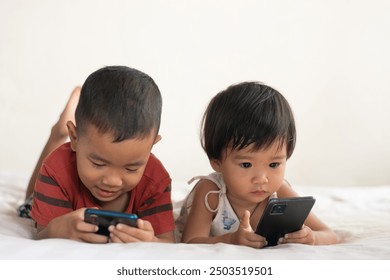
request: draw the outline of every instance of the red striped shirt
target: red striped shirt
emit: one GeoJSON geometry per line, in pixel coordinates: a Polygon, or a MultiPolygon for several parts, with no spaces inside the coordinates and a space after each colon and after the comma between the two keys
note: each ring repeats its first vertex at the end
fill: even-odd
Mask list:
{"type": "MultiPolygon", "coordinates": [[[[34,220],[40,225],[45,226],[53,219],[83,207],[98,207],[98,205],[89,191],[79,179],[77,171],[76,158],[76,154],[71,149],[68,142],[57,149],[47,157],[43,164],[38,178],[35,185],[33,204],[31,215],[34,220]]],[[[148,221],[152,224],[155,234],[158,235],[174,230],[174,221],[172,209],[171,194],[171,179],[168,173],[160,161],[151,153],[143,175],[137,186],[129,192],[129,202],[124,212],[137,214],[141,218],[148,221]]]]}

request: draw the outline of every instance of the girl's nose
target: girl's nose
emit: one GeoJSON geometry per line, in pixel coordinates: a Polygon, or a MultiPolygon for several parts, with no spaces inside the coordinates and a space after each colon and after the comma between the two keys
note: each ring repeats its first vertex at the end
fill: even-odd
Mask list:
{"type": "Polygon", "coordinates": [[[266,173],[264,172],[257,172],[253,175],[253,179],[252,180],[254,184],[262,185],[268,183],[268,178],[266,173]]]}

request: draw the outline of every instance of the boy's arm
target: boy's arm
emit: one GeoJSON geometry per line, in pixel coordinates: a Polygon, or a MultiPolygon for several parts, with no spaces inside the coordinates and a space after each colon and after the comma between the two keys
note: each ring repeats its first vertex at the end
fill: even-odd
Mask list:
{"type": "Polygon", "coordinates": [[[57,150],[50,155],[45,161],[41,167],[36,180],[34,190],[31,216],[37,224],[46,227],[53,220],[59,217],[72,212],[74,209],[72,201],[71,189],[74,188],[75,180],[74,178],[77,178],[77,174],[70,173],[69,170],[65,170],[61,167],[53,166],[53,162],[68,162],[68,158],[63,158],[63,151],[57,150]]]}
{"type": "MultiPolygon", "coordinates": [[[[32,208],[31,215],[37,225],[37,230],[36,239],[59,238],[69,239],[88,242],[103,243],[107,243],[107,237],[94,234],[97,230],[96,225],[84,223],[84,208],[73,211],[71,200],[68,196],[67,191],[62,185],[71,185],[69,180],[65,183],[60,183],[59,177],[56,172],[52,169],[50,165],[45,162],[42,166],[36,180],[32,208]]],[[[69,175],[64,178],[71,178],[69,175]]]]}
{"type": "Polygon", "coordinates": [[[93,243],[107,243],[108,240],[106,236],[95,234],[98,229],[99,228],[95,225],[84,222],[84,215],[85,207],[77,210],[55,218],[50,221],[47,226],[37,225],[37,234],[36,239],[59,238],[69,239],[93,243]]]}
{"type": "Polygon", "coordinates": [[[165,233],[155,236],[157,237],[157,241],[160,242],[173,243],[174,241],[174,232],[172,231],[170,232],[165,233]]]}
{"type": "Polygon", "coordinates": [[[137,223],[137,227],[132,227],[127,225],[121,224],[113,225],[109,227],[110,235],[110,241],[116,243],[144,242],[161,242],[174,243],[174,235],[173,231],[167,232],[159,235],[155,235],[155,234],[152,224],[146,220],[138,219],[137,223]]]}
{"type": "MultiPolygon", "coordinates": [[[[155,180],[151,185],[147,185],[148,192],[144,192],[142,197],[139,201],[139,205],[136,209],[136,212],[141,218],[138,225],[138,228],[153,232],[153,241],[162,242],[175,242],[174,233],[175,227],[175,223],[173,215],[173,207],[171,197],[171,193],[172,189],[171,184],[171,179],[168,174],[167,174],[160,179],[155,180]]],[[[151,240],[146,240],[142,238],[143,241],[149,241],[151,240]]]]}

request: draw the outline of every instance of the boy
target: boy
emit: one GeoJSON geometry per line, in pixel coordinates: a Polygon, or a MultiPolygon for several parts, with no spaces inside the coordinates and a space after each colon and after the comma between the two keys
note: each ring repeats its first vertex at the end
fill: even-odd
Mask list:
{"type": "Polygon", "coordinates": [[[161,163],[151,152],[152,147],[161,139],[159,132],[162,102],[160,91],[151,77],[135,69],[122,66],[111,66],[97,70],[88,77],[81,90],[75,89],[57,125],[53,127],[51,136],[43,152],[50,155],[44,160],[35,183],[31,216],[35,220],[37,228],[37,239],[52,238],[65,238],[93,243],[146,241],[173,242],[174,224],[170,194],[171,178],[161,163]],[[109,227],[110,237],[97,234],[98,226],[84,222],[84,212],[86,207],[132,213],[139,215],[137,228],[121,224],[109,227]],[[61,137],[60,130],[66,128],[60,124],[66,122],[70,142],[63,144],[52,152],[61,137]],[[72,108],[79,99],[75,115],[75,121],[65,119],[72,116],[72,108]],[[57,130],[57,138],[53,136],[57,130]]]}

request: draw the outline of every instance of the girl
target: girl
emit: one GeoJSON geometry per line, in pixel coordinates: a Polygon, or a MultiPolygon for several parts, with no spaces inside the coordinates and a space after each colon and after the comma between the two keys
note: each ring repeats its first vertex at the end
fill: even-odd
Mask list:
{"type": "MultiPolygon", "coordinates": [[[[202,123],[202,146],[208,156],[211,166],[215,172],[207,176],[196,177],[191,180],[199,180],[187,198],[176,223],[178,235],[182,242],[191,243],[216,243],[220,242],[247,246],[255,248],[260,248],[267,245],[265,238],[253,233],[269,199],[273,197],[297,197],[298,195],[284,178],[287,159],[292,155],[296,140],[296,132],[294,119],[290,106],[284,97],[276,90],[263,84],[255,82],[245,82],[240,84],[234,85],[219,93],[212,99],[204,115],[202,123]]],[[[287,243],[297,243],[314,245],[327,244],[333,244],[337,242],[337,235],[311,212],[300,231],[287,234],[279,240],[278,244],[287,243]]]]}

